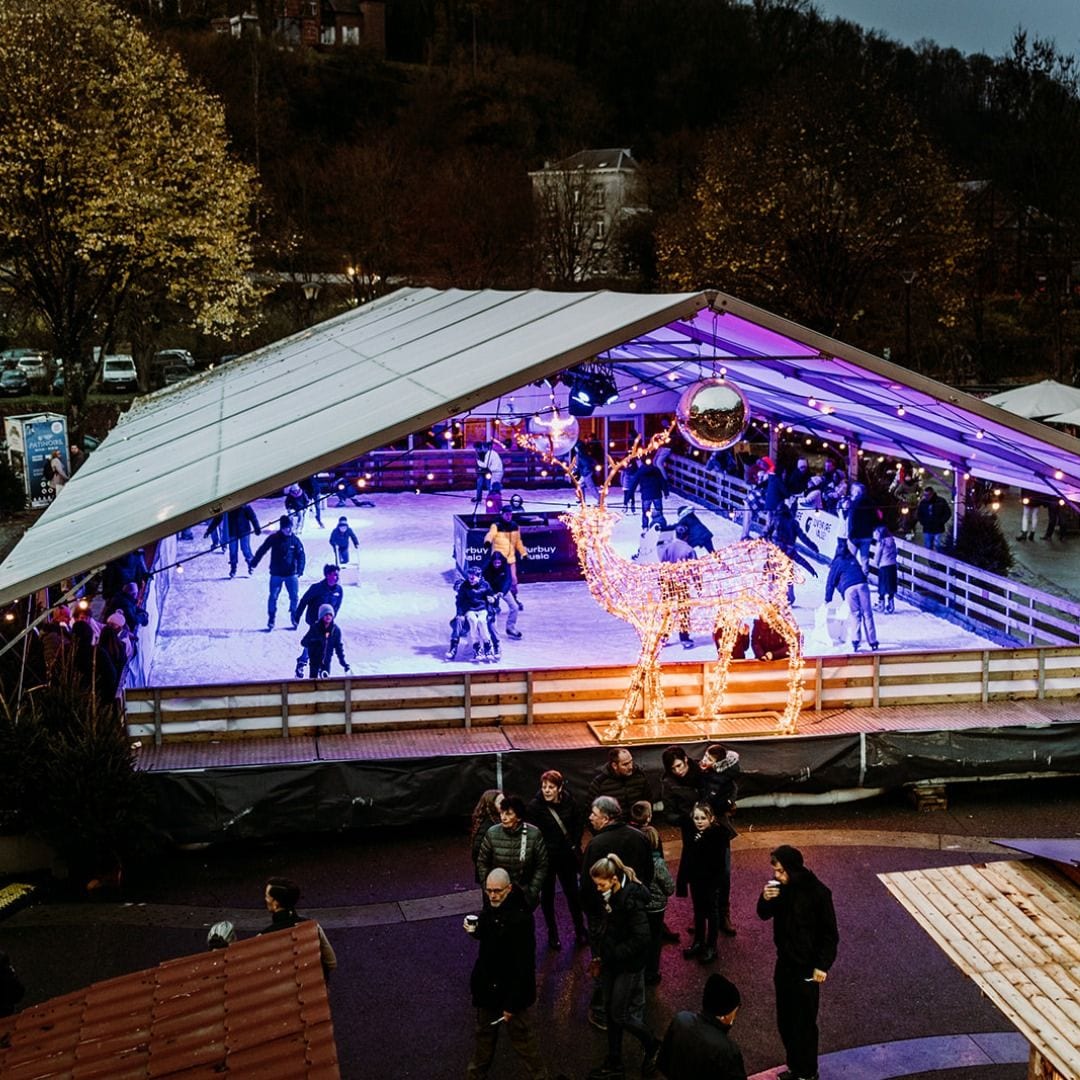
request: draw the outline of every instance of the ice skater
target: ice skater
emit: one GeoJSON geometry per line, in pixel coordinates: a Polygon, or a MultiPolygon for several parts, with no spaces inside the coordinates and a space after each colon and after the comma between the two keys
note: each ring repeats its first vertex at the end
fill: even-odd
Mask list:
{"type": "MultiPolygon", "coordinates": [[[[350,543],[358,553],[358,540],[356,535],[349,525],[347,518],[343,516],[338,519],[337,524],[330,534],[329,541],[334,553],[335,561],[339,567],[343,568],[349,564],[350,543]]],[[[356,584],[359,585],[359,565],[357,564],[356,584]]]]}
{"type": "Polygon", "coordinates": [[[519,606],[510,596],[513,586],[513,581],[508,562],[502,553],[497,551],[492,553],[483,568],[482,575],[495,599],[491,622],[494,623],[494,614],[498,611],[501,599],[505,601],[507,610],[505,633],[510,639],[521,639],[523,635],[516,628],[519,606]]]}
{"type": "MultiPolygon", "coordinates": [[[[297,607],[295,619],[298,624],[302,618],[307,622],[308,632],[315,627],[321,617],[322,608],[328,604],[332,607],[336,617],[343,601],[343,592],[339,582],[339,570],[336,564],[324,564],[324,579],[314,583],[306,590],[297,607]]],[[[309,652],[304,644],[296,662],[295,678],[304,678],[305,667],[309,660],[309,652]]]]}
{"type": "Polygon", "coordinates": [[[351,670],[345,659],[341,632],[335,620],[335,612],[332,604],[323,604],[319,609],[317,622],[304,637],[302,643],[310,657],[311,678],[315,679],[328,677],[333,657],[335,653],[344,672],[348,674],[351,670]]]}
{"type": "Polygon", "coordinates": [[[830,566],[825,592],[825,606],[832,604],[834,593],[838,592],[848,605],[850,613],[853,651],[859,650],[864,631],[872,650],[878,650],[878,641],[866,576],[847,540],[839,540],[837,552],[830,566]]]}
{"type": "Polygon", "coordinates": [[[284,508],[293,522],[294,531],[298,537],[303,531],[307,508],[309,504],[307,495],[299,483],[294,483],[284,490],[284,508]]]}
{"type": "Polygon", "coordinates": [[[292,521],[288,515],[282,515],[279,519],[279,530],[267,537],[260,546],[250,563],[253,570],[266,552],[270,551],[270,577],[268,601],[268,632],[274,628],[277,607],[282,587],[286,588],[289,599],[292,630],[297,628],[297,610],[299,599],[299,578],[303,573],[306,562],[306,555],[302,543],[293,533],[292,521]]]}
{"type": "Polygon", "coordinates": [[[489,610],[494,608],[494,597],[478,566],[470,566],[466,573],[466,578],[456,585],[456,614],[451,623],[452,629],[451,641],[446,656],[447,661],[455,659],[457,647],[462,636],[468,638],[473,646],[473,660],[500,659],[498,645],[492,640],[489,621],[489,610]]]}
{"type": "Polygon", "coordinates": [[[519,610],[523,610],[524,606],[518,597],[517,558],[525,559],[529,554],[523,543],[519,527],[514,520],[514,512],[510,505],[501,509],[499,518],[490,527],[485,537],[484,544],[489,551],[502,553],[509,566],[512,579],[511,592],[513,599],[519,610]]]}
{"type": "Polygon", "coordinates": [[[876,610],[883,613],[893,613],[895,596],[897,589],[897,549],[895,540],[886,525],[879,525],[874,531],[874,538],[877,544],[874,555],[873,564],[877,570],[878,588],[878,602],[876,610]]]}
{"type": "Polygon", "coordinates": [[[215,536],[215,543],[220,542],[221,546],[228,545],[230,570],[229,577],[234,578],[237,570],[239,555],[243,553],[249,576],[252,572],[252,552],[249,539],[253,535],[261,535],[261,527],[253,510],[248,504],[242,504],[214,517],[210,522],[205,535],[206,539],[215,536]]]}

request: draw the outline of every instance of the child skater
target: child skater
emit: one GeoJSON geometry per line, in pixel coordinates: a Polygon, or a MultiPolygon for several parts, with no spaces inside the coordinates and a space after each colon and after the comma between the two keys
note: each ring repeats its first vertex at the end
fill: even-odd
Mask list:
{"type": "Polygon", "coordinates": [[[689,858],[687,873],[694,914],[694,939],[692,945],[682,952],[685,959],[697,958],[704,964],[716,961],[716,948],[722,913],[730,888],[730,876],[727,867],[727,858],[730,841],[730,831],[717,821],[712,807],[705,801],[694,805],[691,817],[694,833],[683,856],[689,858]]]}
{"type": "Polygon", "coordinates": [[[351,670],[344,657],[341,632],[335,621],[335,613],[332,604],[322,604],[319,609],[319,620],[312,626],[302,640],[302,644],[307,651],[310,658],[310,671],[312,680],[329,676],[332,658],[335,653],[344,672],[348,674],[351,670]]]}
{"type": "MultiPolygon", "coordinates": [[[[338,520],[336,527],[332,530],[329,536],[329,542],[334,552],[335,560],[339,567],[343,568],[348,565],[350,545],[358,551],[358,540],[356,535],[349,525],[346,517],[342,516],[338,520]]],[[[359,585],[359,566],[357,566],[357,583],[359,585]]]]}
{"type": "Polygon", "coordinates": [[[897,589],[897,549],[895,539],[884,524],[875,528],[873,535],[877,543],[873,563],[877,571],[879,599],[876,607],[879,612],[894,613],[894,600],[897,589]]]}

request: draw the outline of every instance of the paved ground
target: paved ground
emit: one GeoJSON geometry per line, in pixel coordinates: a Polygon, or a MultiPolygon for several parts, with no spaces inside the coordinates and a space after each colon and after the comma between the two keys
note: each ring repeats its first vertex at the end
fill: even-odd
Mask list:
{"type": "MultiPolygon", "coordinates": [[[[206,925],[232,916],[245,935],[266,922],[259,904],[264,877],[285,872],[304,884],[302,910],[321,919],[336,946],[341,964],[330,989],[343,1076],[355,1080],[440,1080],[463,1075],[471,1044],[467,985],[474,945],[460,929],[461,915],[478,905],[463,825],[443,822],[430,828],[340,835],[170,854],[129,870],[124,903],[69,904],[59,897],[0,921],[0,948],[11,953],[34,1001],[202,948],[206,925]]],[[[879,872],[1007,856],[985,838],[1041,835],[1073,837],[1080,826],[1080,795],[1071,781],[957,785],[948,811],[920,814],[897,797],[844,807],[745,811],[734,858],[733,901],[738,937],[724,942],[718,967],[741,986],[745,1003],[736,1030],[750,1071],[770,1078],[783,1057],[772,1019],[772,938],[753,913],[756,896],[768,872],[767,852],[779,842],[795,842],[834,894],[841,931],[840,957],[824,990],[822,1016],[822,1076],[828,1080],[882,1080],[893,1075],[940,1080],[1023,1080],[1023,1047],[1010,1025],[947,960],[876,879],[879,872]]],[[[583,1020],[588,991],[583,954],[566,948],[557,954],[541,949],[538,1009],[546,1056],[570,1077],[582,1077],[604,1054],[603,1036],[583,1020]]],[[[698,1003],[706,971],[668,947],[662,960],[663,984],[649,993],[648,1022],[661,1032],[675,1009],[698,1003]]],[[[669,924],[684,931],[690,918],[686,901],[672,902],[669,924]]],[[[493,1076],[515,1077],[513,1058],[500,1053],[493,1076]]],[[[629,1076],[636,1076],[637,1051],[628,1045],[629,1076]]]]}

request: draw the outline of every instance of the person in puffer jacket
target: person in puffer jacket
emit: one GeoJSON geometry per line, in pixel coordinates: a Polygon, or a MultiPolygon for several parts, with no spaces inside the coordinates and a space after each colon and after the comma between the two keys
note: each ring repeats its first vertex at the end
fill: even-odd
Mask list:
{"type": "Polygon", "coordinates": [[[548,853],[542,834],[536,826],[526,822],[526,804],[518,795],[505,795],[500,805],[500,822],[485,833],[477,859],[477,870],[480,880],[485,880],[492,869],[505,869],[513,882],[520,887],[533,910],[538,906],[544,881],[548,870],[548,853]]]}

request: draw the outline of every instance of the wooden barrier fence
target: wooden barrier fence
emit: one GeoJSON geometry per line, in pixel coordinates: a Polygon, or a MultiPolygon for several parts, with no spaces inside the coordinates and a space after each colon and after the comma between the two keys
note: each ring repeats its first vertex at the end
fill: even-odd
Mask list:
{"type": "MultiPolygon", "coordinates": [[[[1000,635],[1031,646],[1080,646],[1080,604],[1066,600],[897,537],[899,595],[918,603],[930,602],[1000,635]]],[[[678,489],[725,513],[741,513],[746,503],[747,484],[739,478],[707,470],[698,460],[673,455],[665,465],[678,489]]],[[[757,514],[754,524],[764,526],[764,513],[757,514]]],[[[876,572],[871,569],[871,580],[876,584],[876,572]]],[[[821,552],[827,559],[832,552],[821,552]]]]}
{"type": "MultiPolygon", "coordinates": [[[[127,691],[127,718],[130,737],[163,740],[390,730],[417,727],[453,728],[609,720],[618,712],[632,667],[535,670],[491,670],[395,676],[355,676],[315,682],[303,680],[210,686],[166,687],[127,691]]],[[[861,654],[815,658],[806,665],[804,710],[1074,697],[1080,693],[1080,646],[1048,649],[1005,649],[893,654],[861,654]]],[[[788,668],[786,662],[733,662],[724,711],[733,715],[783,709],[788,668]]],[[[701,705],[703,684],[712,666],[699,663],[665,664],[663,682],[669,714],[691,714],[701,705]]]]}

